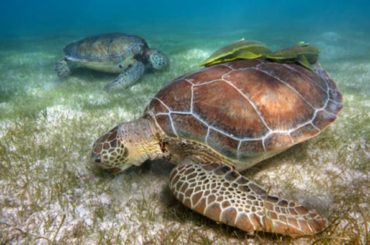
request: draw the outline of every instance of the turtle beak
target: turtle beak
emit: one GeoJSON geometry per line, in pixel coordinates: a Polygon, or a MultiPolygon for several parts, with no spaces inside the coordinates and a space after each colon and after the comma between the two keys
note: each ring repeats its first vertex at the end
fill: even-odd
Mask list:
{"type": "Polygon", "coordinates": [[[94,152],[92,152],[91,155],[91,162],[96,168],[101,170],[102,168],[105,171],[110,173],[114,175],[118,174],[125,170],[125,169],[129,167],[130,166],[124,167],[126,168],[118,167],[114,167],[106,169],[102,166],[102,161],[100,155],[94,152]]]}
{"type": "Polygon", "coordinates": [[[98,168],[114,173],[118,173],[123,171],[133,165],[128,162],[128,156],[129,152],[126,145],[122,142],[122,138],[120,134],[120,126],[117,126],[102,136],[97,139],[93,145],[90,157],[91,164],[98,168]]]}

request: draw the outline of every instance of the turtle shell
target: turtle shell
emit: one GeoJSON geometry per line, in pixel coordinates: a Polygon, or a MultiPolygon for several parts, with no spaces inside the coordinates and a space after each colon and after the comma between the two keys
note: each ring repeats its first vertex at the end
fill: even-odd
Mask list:
{"type": "Polygon", "coordinates": [[[88,62],[95,62],[114,61],[119,62],[123,59],[137,55],[141,55],[148,46],[144,39],[137,36],[129,35],[121,33],[109,33],[100,35],[88,37],[69,44],[63,49],[66,59],[73,61],[88,62]]]}
{"type": "Polygon", "coordinates": [[[211,66],[194,73],[179,77],[167,86],[158,92],[147,107],[147,113],[152,115],[164,132],[170,137],[178,137],[197,141],[207,145],[227,157],[241,161],[284,150],[298,143],[308,139],[318,134],[335,119],[342,106],[341,102],[342,97],[335,84],[318,64],[313,72],[297,64],[287,64],[258,60],[238,60],[232,62],[211,66]]]}

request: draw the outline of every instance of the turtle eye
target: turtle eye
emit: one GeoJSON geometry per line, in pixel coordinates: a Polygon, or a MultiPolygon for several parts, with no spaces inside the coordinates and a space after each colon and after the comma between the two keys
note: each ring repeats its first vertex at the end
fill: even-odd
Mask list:
{"type": "Polygon", "coordinates": [[[119,64],[118,66],[121,70],[123,68],[122,64],[119,64]]]}

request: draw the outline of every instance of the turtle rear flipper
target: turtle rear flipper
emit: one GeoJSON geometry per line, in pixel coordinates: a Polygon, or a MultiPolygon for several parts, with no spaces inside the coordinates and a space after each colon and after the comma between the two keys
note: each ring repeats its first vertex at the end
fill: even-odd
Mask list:
{"type": "Polygon", "coordinates": [[[302,206],[292,201],[288,201],[275,196],[270,195],[259,186],[238,173],[237,171],[227,166],[219,164],[210,164],[202,165],[189,162],[178,165],[171,173],[170,180],[170,188],[178,200],[191,209],[215,221],[236,227],[250,233],[257,231],[271,232],[296,237],[314,234],[323,230],[327,224],[327,220],[321,216],[314,210],[309,210],[302,206]]]}
{"type": "Polygon", "coordinates": [[[126,68],[118,77],[104,87],[109,92],[114,91],[112,90],[126,88],[132,85],[141,78],[145,71],[145,66],[142,62],[138,61],[135,61],[126,68]]]}

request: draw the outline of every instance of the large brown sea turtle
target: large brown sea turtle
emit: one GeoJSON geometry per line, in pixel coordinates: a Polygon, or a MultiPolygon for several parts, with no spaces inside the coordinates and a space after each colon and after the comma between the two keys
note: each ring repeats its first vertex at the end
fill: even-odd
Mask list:
{"type": "Polygon", "coordinates": [[[111,91],[115,89],[125,88],[130,86],[135,82],[140,79],[146,70],[160,70],[168,66],[168,58],[163,53],[156,49],[150,49],[146,41],[142,38],[137,36],[120,33],[109,33],[88,37],[69,44],[64,48],[64,57],[55,64],[55,71],[59,77],[64,78],[70,75],[71,69],[81,67],[103,72],[119,74],[119,76],[106,86],[107,91],[111,91]]]}
{"type": "Polygon", "coordinates": [[[248,232],[259,231],[278,233],[294,237],[314,234],[323,230],[327,224],[327,220],[314,210],[310,210],[295,202],[271,195],[258,185],[239,173],[258,162],[281,152],[299,143],[317,135],[333,121],[342,107],[342,97],[334,82],[317,63],[312,71],[296,64],[285,64],[258,60],[240,60],[211,66],[194,73],[179,77],[160,91],[150,102],[143,117],[137,120],[120,124],[98,139],[93,146],[92,159],[97,166],[116,172],[123,171],[133,165],[139,165],[148,160],[166,158],[177,165],[172,171],[170,177],[170,189],[178,200],[191,209],[211,219],[240,229],[248,232]]]}

